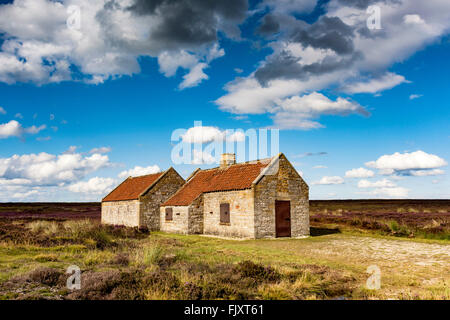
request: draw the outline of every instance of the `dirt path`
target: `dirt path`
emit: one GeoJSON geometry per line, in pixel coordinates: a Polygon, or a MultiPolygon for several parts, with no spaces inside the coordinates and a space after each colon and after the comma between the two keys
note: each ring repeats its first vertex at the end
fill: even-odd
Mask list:
{"type": "Polygon", "coordinates": [[[365,260],[371,260],[389,265],[394,264],[396,265],[405,263],[420,266],[431,266],[435,265],[450,266],[450,245],[397,240],[393,239],[384,239],[368,237],[350,236],[343,236],[333,239],[329,239],[327,247],[320,246],[311,248],[311,253],[350,256],[354,258],[365,260]]]}

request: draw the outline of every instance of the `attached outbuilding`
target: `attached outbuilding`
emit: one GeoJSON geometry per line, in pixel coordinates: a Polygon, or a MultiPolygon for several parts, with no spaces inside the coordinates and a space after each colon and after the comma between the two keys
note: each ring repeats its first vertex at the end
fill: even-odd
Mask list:
{"type": "Polygon", "coordinates": [[[226,237],[243,238],[303,237],[309,235],[309,187],[284,155],[280,154],[272,158],[242,163],[235,163],[235,154],[223,154],[219,167],[205,170],[197,169],[187,180],[183,187],[178,190],[175,194],[162,204],[160,211],[161,231],[189,234],[202,234],[226,237]]]}
{"type": "Polygon", "coordinates": [[[136,177],[129,177],[118,186],[102,200],[102,205],[101,222],[105,224],[118,225],[122,225],[130,227],[146,227],[150,230],[160,230],[160,205],[172,196],[185,182],[183,178],[172,167],[163,172],[136,177]]]}

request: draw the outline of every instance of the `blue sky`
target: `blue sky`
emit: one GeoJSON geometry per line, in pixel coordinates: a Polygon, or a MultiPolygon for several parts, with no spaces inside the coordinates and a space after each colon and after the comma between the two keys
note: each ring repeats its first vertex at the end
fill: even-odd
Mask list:
{"type": "Polygon", "coordinates": [[[238,0],[210,6],[194,1],[157,1],[121,0],[110,6],[102,0],[95,4],[79,0],[54,2],[46,0],[18,0],[0,3],[0,201],[97,201],[126,176],[150,173],[173,166],[185,177],[198,166],[205,168],[216,165],[208,162],[176,166],[171,158],[172,148],[171,133],[178,128],[192,129],[195,121],[202,121],[204,146],[226,129],[244,129],[276,128],[280,130],[279,150],[285,154],[309,184],[311,199],[392,198],[450,198],[450,184],[447,172],[449,153],[450,49],[450,4],[445,0],[392,2],[388,1],[250,1],[238,0]],[[367,20],[380,18],[380,29],[368,29],[367,20]],[[370,15],[369,5],[380,9],[379,17],[370,15]],[[77,26],[77,7],[81,18],[77,26]]]}

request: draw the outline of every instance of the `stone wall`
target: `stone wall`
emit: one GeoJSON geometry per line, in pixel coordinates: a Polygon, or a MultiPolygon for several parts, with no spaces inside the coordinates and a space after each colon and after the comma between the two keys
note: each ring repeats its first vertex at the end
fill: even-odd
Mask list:
{"type": "Polygon", "coordinates": [[[166,207],[162,206],[160,209],[160,219],[161,223],[160,226],[160,230],[165,232],[187,234],[188,232],[188,219],[189,219],[188,215],[190,206],[170,206],[166,207]],[[173,221],[165,221],[165,208],[173,208],[173,221]]]}
{"type": "Polygon", "coordinates": [[[115,225],[122,225],[130,227],[135,227],[139,226],[140,219],[140,204],[138,200],[130,200],[128,201],[102,202],[101,223],[115,225]]]}
{"type": "Polygon", "coordinates": [[[275,200],[285,200],[290,201],[291,213],[291,237],[299,237],[309,235],[309,191],[308,187],[289,162],[284,155],[281,155],[276,173],[264,176],[255,187],[255,238],[271,238],[276,237],[275,212],[275,200]]]}
{"type": "Polygon", "coordinates": [[[160,205],[166,201],[170,197],[184,184],[184,179],[171,167],[166,174],[145,194],[141,196],[140,226],[147,226],[151,231],[160,230],[160,205]]]}
{"type": "Polygon", "coordinates": [[[206,234],[227,237],[250,238],[255,238],[254,209],[254,194],[252,189],[247,189],[245,190],[241,190],[222,192],[212,192],[204,194],[204,234],[206,234]],[[230,203],[230,224],[220,224],[220,203],[230,203]]]}
{"type": "Polygon", "coordinates": [[[191,234],[203,234],[204,232],[204,196],[200,195],[198,198],[193,201],[189,207],[188,228],[188,233],[191,234]]]}

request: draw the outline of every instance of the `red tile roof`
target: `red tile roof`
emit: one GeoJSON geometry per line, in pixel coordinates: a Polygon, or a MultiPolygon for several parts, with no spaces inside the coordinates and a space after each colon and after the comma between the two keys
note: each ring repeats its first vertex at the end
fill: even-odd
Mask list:
{"type": "Polygon", "coordinates": [[[162,206],[183,206],[191,204],[200,194],[207,192],[222,191],[239,190],[251,188],[253,182],[260,174],[265,167],[270,163],[271,159],[266,159],[257,161],[235,164],[225,168],[216,168],[197,171],[191,179],[169,199],[162,206]]]}
{"type": "Polygon", "coordinates": [[[137,200],[141,194],[149,188],[158,178],[162,176],[166,172],[161,172],[159,173],[136,177],[131,177],[125,180],[102,200],[104,202],[112,201],[133,200],[137,200]]]}

